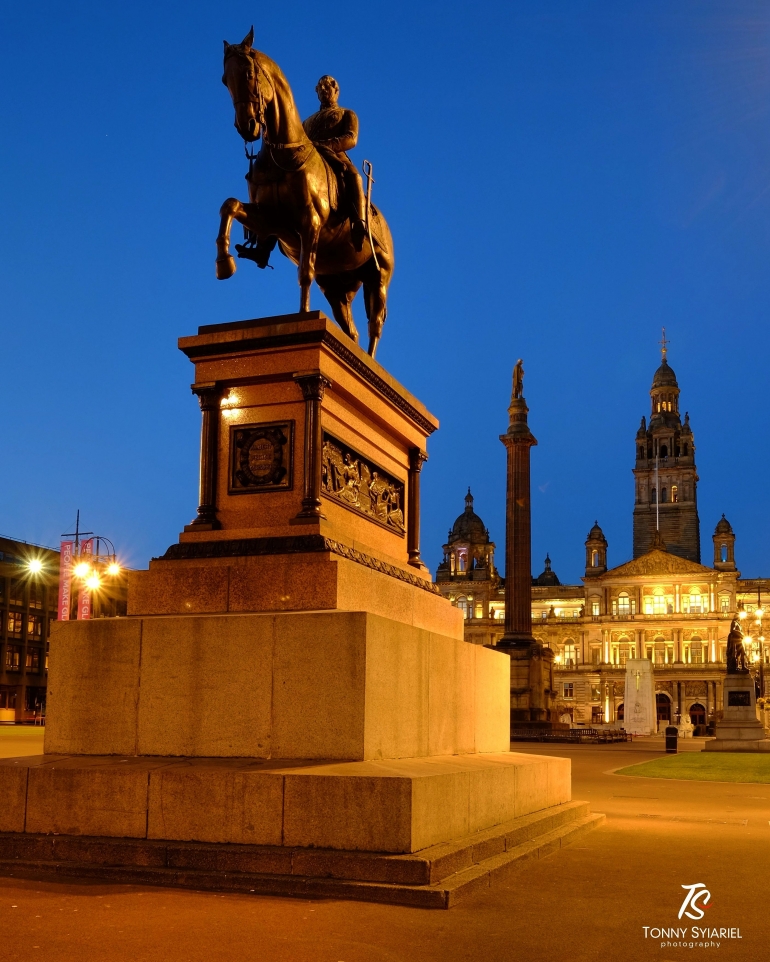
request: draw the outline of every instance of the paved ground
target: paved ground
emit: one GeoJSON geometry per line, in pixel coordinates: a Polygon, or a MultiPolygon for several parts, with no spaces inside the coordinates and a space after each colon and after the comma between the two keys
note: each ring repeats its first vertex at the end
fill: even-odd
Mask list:
{"type": "MultiPolygon", "coordinates": [[[[578,843],[539,862],[524,864],[509,883],[446,912],[333,901],[310,901],[91,884],[55,884],[0,878],[0,961],[38,959],[48,962],[125,962],[257,960],[263,962],[439,962],[458,960],[499,962],[618,962],[708,957],[756,962],[770,958],[770,920],[767,857],[770,840],[770,785],[683,782],[615,776],[610,771],[657,755],[663,746],[660,741],[613,746],[518,745],[519,750],[572,757],[574,797],[590,800],[594,810],[607,812],[607,825],[578,843]],[[718,939],[720,948],[661,948],[660,940],[644,939],[643,926],[683,926],[676,918],[683,896],[682,884],[705,882],[713,896],[704,921],[686,924],[740,928],[741,940],[718,939]]],[[[690,750],[702,747],[697,741],[686,746],[690,750]]]]}

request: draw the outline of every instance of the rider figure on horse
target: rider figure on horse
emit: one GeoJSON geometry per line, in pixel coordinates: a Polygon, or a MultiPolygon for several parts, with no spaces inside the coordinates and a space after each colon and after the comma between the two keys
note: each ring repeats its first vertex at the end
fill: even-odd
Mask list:
{"type": "Polygon", "coordinates": [[[365,236],[365,201],[361,177],[355,165],[346,152],[356,146],[358,137],[358,119],[354,111],[338,106],[339,86],[334,77],[323,75],[315,88],[321,108],[302,123],[308,137],[327,161],[335,174],[339,174],[344,188],[344,198],[350,211],[351,237],[356,250],[361,251],[365,236]]]}

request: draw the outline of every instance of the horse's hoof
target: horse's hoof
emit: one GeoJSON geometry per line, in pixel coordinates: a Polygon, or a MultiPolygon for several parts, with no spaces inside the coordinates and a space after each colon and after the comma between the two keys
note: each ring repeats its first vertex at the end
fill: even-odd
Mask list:
{"type": "Polygon", "coordinates": [[[236,271],[236,264],[235,259],[230,255],[217,258],[216,263],[216,275],[217,279],[221,280],[230,278],[236,271]]]}

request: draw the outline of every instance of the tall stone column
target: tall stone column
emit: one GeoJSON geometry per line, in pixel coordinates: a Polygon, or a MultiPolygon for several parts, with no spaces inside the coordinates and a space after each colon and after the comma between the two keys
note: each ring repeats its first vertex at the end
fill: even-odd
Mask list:
{"type": "Polygon", "coordinates": [[[539,644],[532,637],[531,600],[532,581],[531,563],[530,448],[538,443],[529,428],[527,420],[528,409],[523,394],[523,371],[520,361],[514,373],[514,385],[509,409],[509,428],[500,438],[507,450],[506,529],[505,558],[505,633],[497,647],[507,651],[511,658],[511,721],[521,727],[532,722],[549,722],[553,695],[553,651],[539,644]]]}

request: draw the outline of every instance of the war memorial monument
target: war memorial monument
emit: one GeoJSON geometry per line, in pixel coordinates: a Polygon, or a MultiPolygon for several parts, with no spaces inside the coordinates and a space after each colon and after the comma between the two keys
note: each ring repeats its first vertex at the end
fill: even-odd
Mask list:
{"type": "MultiPolygon", "coordinates": [[[[328,76],[318,83],[321,110],[302,125],[287,81],[277,64],[252,47],[253,32],[240,44],[225,44],[224,80],[234,103],[237,129],[247,143],[263,141],[250,160],[249,202],[225,201],[217,244],[217,276],[226,280],[236,267],[228,246],[233,219],[246,229],[238,255],[264,268],[275,247],[298,264],[300,301],[298,313],[205,326],[178,344],[194,365],[194,384],[202,415],[199,508],[174,545],[129,578],[128,617],[59,623],[51,639],[48,713],[44,755],[0,761],[0,860],[14,859],[14,874],[47,870],[63,875],[263,893],[321,895],[445,907],[464,894],[488,886],[518,859],[555,849],[599,822],[584,803],[572,801],[569,759],[510,753],[511,657],[518,680],[517,712],[544,719],[545,708],[535,693],[550,669],[529,628],[529,507],[512,521],[509,564],[524,544],[527,570],[511,578],[509,653],[464,642],[462,613],[440,595],[420,557],[420,482],[428,438],[439,426],[433,415],[373,359],[384,325],[394,249],[386,223],[345,154],[357,136],[357,120],[337,104],[338,85],[328,76]],[[368,353],[359,348],[350,305],[362,286],[368,325],[368,353]],[[333,321],[309,306],[314,279],[332,307],[333,321]]],[[[520,378],[507,439],[512,486],[529,485],[529,434],[520,378]]]]}

